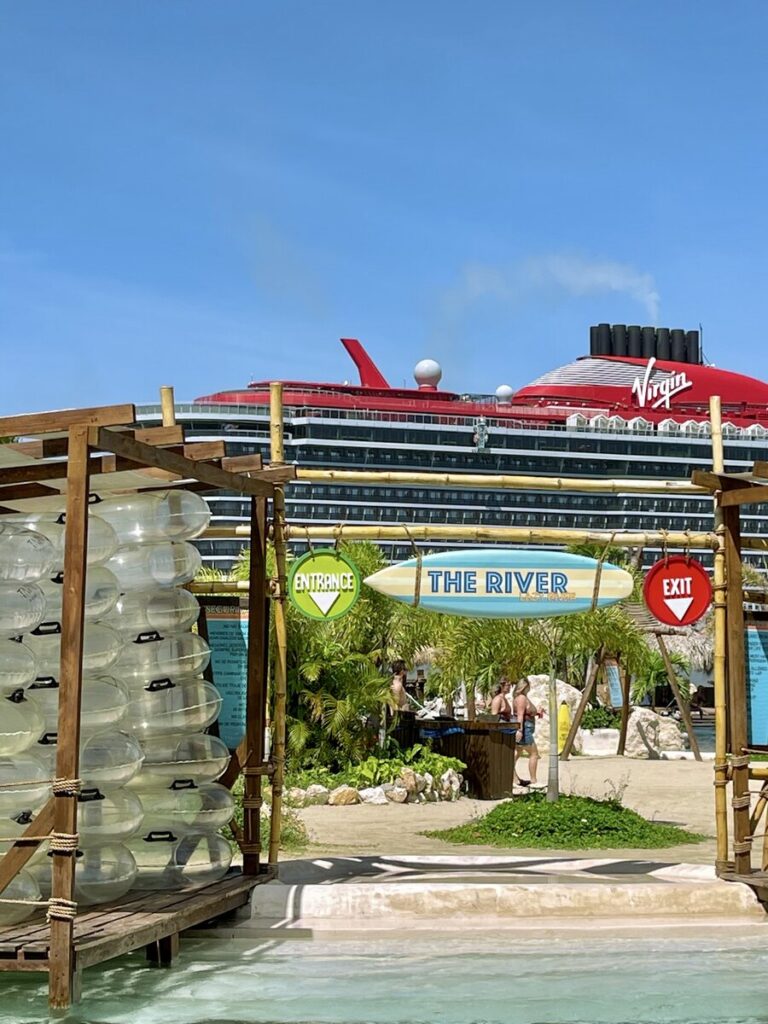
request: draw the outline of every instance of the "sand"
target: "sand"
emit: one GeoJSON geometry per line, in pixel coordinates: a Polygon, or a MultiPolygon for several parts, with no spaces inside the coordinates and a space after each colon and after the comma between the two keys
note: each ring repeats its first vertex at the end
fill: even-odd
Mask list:
{"type": "MultiPolygon", "coordinates": [[[[301,854],[282,854],[283,858],[310,854],[347,855],[384,854],[499,854],[505,851],[497,847],[456,845],[422,835],[425,831],[449,828],[486,813],[496,803],[463,798],[456,803],[368,805],[310,807],[299,811],[310,832],[312,847],[301,854]]],[[[711,762],[677,761],[648,761],[619,758],[576,758],[561,765],[561,791],[602,798],[614,793],[621,794],[624,804],[648,818],[673,824],[691,831],[714,837],[714,809],[713,768],[711,762]]],[[[715,838],[703,842],[656,850],[604,848],[594,856],[661,861],[713,864],[715,857],[715,838]]],[[[581,850],[550,851],[564,857],[584,854],[581,850]]],[[[541,778],[546,780],[546,766],[543,762],[541,778]]],[[[517,848],[514,852],[527,853],[525,849],[517,848]]]]}

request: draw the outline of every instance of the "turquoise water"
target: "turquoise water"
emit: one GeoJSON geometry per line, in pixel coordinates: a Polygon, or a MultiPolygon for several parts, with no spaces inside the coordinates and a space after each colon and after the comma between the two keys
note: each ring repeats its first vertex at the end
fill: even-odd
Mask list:
{"type": "MultiPolygon", "coordinates": [[[[85,973],[83,1003],[64,1020],[73,1024],[268,1024],[555,1024],[768,1024],[768,994],[765,983],[768,953],[720,942],[662,939],[586,941],[582,938],[516,942],[514,932],[506,931],[496,937],[423,937],[396,939],[245,941],[186,940],[176,965],[170,970],[145,968],[141,956],[131,956],[85,973]]],[[[1,1024],[37,1024],[47,1020],[44,985],[31,976],[2,975],[1,1024]]]]}

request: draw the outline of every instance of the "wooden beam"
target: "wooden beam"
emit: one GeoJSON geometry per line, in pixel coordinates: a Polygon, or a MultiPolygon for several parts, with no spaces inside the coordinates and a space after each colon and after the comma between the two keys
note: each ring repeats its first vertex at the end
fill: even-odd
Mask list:
{"type": "Polygon", "coordinates": [[[722,507],[738,506],[747,504],[768,502],[768,485],[759,485],[755,484],[746,488],[742,487],[738,489],[723,492],[720,496],[719,502],[722,507]]]}
{"type": "Polygon", "coordinates": [[[25,865],[36,851],[39,843],[26,842],[33,837],[41,840],[48,836],[53,828],[54,821],[55,799],[51,797],[20,837],[16,844],[12,845],[0,860],[0,896],[9,883],[25,865]]]}
{"type": "Polygon", "coordinates": [[[144,464],[168,471],[224,489],[259,497],[266,497],[272,494],[273,488],[271,484],[253,478],[240,476],[204,462],[196,462],[162,448],[155,448],[122,436],[116,432],[101,428],[94,428],[90,434],[92,447],[106,450],[144,464]]]}
{"type": "Polygon", "coordinates": [[[4,417],[0,418],[0,436],[4,437],[22,435],[33,435],[66,431],[70,426],[84,424],[95,427],[114,426],[134,423],[136,418],[135,407],[131,404],[63,410],[4,417]]]}
{"type": "Polygon", "coordinates": [[[722,508],[724,534],[726,581],[727,666],[729,723],[731,755],[737,760],[732,767],[732,800],[734,835],[734,856],[735,872],[748,875],[751,871],[751,861],[749,820],[750,816],[749,795],[749,763],[740,763],[748,744],[747,702],[744,617],[742,595],[743,586],[742,582],[739,507],[722,508]]]}
{"type": "Polygon", "coordinates": [[[742,475],[719,473],[709,471],[697,470],[692,473],[691,479],[693,483],[713,493],[717,491],[728,491],[743,487],[750,483],[749,475],[742,475]]]}
{"type": "Polygon", "coordinates": [[[251,531],[248,608],[249,616],[246,705],[246,752],[242,762],[244,781],[243,874],[254,875],[259,873],[261,847],[260,822],[262,799],[262,776],[260,772],[264,758],[267,697],[267,660],[265,648],[269,641],[269,610],[267,588],[267,518],[266,499],[251,497],[251,531]]]}
{"type": "Polygon", "coordinates": [[[42,497],[61,496],[61,492],[58,489],[35,482],[23,483],[0,488],[0,502],[25,500],[42,497]]]}
{"type": "MultiPolygon", "coordinates": [[[[8,447],[22,454],[37,458],[53,458],[66,456],[68,451],[68,435],[59,437],[43,437],[28,441],[12,443],[8,447]]],[[[160,446],[184,444],[184,428],[180,426],[172,427],[161,427],[141,428],[124,432],[129,436],[144,443],[160,446]]]]}
{"type": "Polygon", "coordinates": [[[630,694],[629,679],[622,663],[617,659],[617,667],[620,681],[622,696],[622,702],[620,726],[617,754],[624,757],[630,711],[630,694]]]}
{"type": "Polygon", "coordinates": [[[232,472],[240,472],[261,471],[263,468],[263,460],[261,454],[255,453],[253,454],[229,457],[223,458],[221,464],[223,469],[232,472]]]}
{"type": "Polygon", "coordinates": [[[753,475],[762,478],[768,478],[768,461],[756,460],[753,465],[753,475]]]}
{"type": "Polygon", "coordinates": [[[681,714],[682,719],[688,734],[691,747],[695,760],[702,761],[702,757],[693,726],[689,706],[683,699],[678,683],[676,674],[664,640],[662,634],[656,633],[656,639],[665,667],[669,684],[681,714]]]}
{"type": "MultiPolygon", "coordinates": [[[[56,777],[63,780],[78,779],[81,703],[84,614],[84,598],[87,554],[89,474],[88,425],[80,424],[70,427],[67,485],[61,653],[61,669],[57,731],[59,739],[56,754],[56,777]]],[[[76,983],[76,968],[73,944],[73,917],[53,916],[51,920],[50,947],[49,1002],[53,1009],[67,1009],[72,1002],[76,983]]],[[[53,855],[52,860],[52,898],[72,901],[74,889],[75,856],[72,852],[53,855]]],[[[55,832],[66,836],[77,833],[77,792],[73,789],[55,796],[55,832]]]]}

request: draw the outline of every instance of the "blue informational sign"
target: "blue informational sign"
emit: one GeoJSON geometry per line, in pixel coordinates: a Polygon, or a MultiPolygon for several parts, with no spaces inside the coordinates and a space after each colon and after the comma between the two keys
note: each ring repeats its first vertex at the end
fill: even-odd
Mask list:
{"type": "Polygon", "coordinates": [[[609,693],[611,706],[617,709],[623,707],[624,700],[618,663],[614,661],[604,661],[604,667],[609,693]]]}
{"type": "Polygon", "coordinates": [[[745,644],[748,712],[748,746],[768,746],[768,615],[756,613],[745,615],[745,644]]]}
{"type": "MultiPolygon", "coordinates": [[[[431,554],[419,560],[415,558],[383,569],[366,579],[365,583],[380,592],[405,603],[418,604],[425,609],[467,617],[508,618],[546,618],[586,611],[592,607],[598,568],[596,559],[564,552],[493,548],[478,550],[462,550],[431,554]]],[[[606,562],[600,567],[597,606],[604,607],[631,596],[634,579],[624,570],[606,562]]]]}
{"type": "Polygon", "coordinates": [[[219,735],[231,750],[235,750],[245,736],[246,713],[248,626],[248,607],[241,607],[241,598],[223,596],[201,599],[200,603],[204,607],[209,644],[211,648],[211,664],[214,683],[222,696],[223,702],[218,722],[219,735]]]}

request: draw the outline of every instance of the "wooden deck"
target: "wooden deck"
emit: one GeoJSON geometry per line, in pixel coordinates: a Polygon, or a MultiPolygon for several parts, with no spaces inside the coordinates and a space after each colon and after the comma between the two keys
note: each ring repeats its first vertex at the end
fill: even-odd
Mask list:
{"type": "MultiPolygon", "coordinates": [[[[83,969],[143,947],[147,948],[149,960],[162,965],[169,964],[177,948],[179,933],[246,905],[253,887],[273,877],[271,872],[253,876],[231,873],[221,881],[200,889],[177,892],[131,892],[118,902],[87,909],[77,916],[74,927],[75,970],[79,973],[83,969]]],[[[26,922],[0,930],[0,971],[49,971],[50,927],[40,914],[26,922]]]]}

